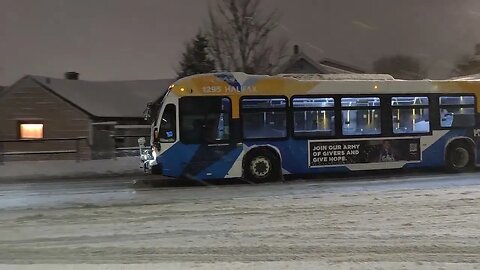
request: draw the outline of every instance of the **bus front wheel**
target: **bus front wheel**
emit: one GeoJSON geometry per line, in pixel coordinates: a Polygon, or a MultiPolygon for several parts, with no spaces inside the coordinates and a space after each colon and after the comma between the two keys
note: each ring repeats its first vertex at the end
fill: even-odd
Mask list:
{"type": "Polygon", "coordinates": [[[278,156],[271,151],[266,149],[259,149],[257,150],[253,150],[247,154],[244,160],[244,167],[243,165],[244,176],[247,180],[258,183],[270,182],[280,180],[281,178],[281,169],[280,160],[278,156]]]}
{"type": "Polygon", "coordinates": [[[448,146],[446,156],[446,165],[447,169],[451,172],[463,172],[471,169],[473,166],[474,157],[472,149],[466,144],[462,142],[455,142],[448,146]]]}

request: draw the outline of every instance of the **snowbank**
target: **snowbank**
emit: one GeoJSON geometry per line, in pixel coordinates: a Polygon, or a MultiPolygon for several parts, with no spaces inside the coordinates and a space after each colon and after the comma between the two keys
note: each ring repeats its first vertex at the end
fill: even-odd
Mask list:
{"type": "Polygon", "coordinates": [[[256,269],[263,270],[276,269],[280,270],[285,269],[296,269],[300,270],[321,269],[343,270],[352,269],[365,270],[376,269],[380,270],[411,269],[423,270],[438,269],[460,269],[464,270],[473,269],[478,269],[476,264],[470,263],[447,263],[425,262],[388,262],[332,263],[324,261],[298,261],[264,262],[251,262],[232,262],[204,263],[178,263],[174,262],[168,263],[138,264],[88,264],[66,265],[59,264],[21,265],[0,265],[0,269],[23,270],[37,269],[60,270],[68,269],[73,270],[82,270],[86,269],[91,270],[106,270],[121,269],[126,270],[133,269],[137,270],[158,269],[172,270],[177,269],[217,270],[232,269],[236,270],[245,269],[256,269]]]}
{"type": "Polygon", "coordinates": [[[73,160],[36,161],[29,161],[7,162],[0,166],[0,182],[19,180],[44,179],[73,178],[92,177],[107,176],[139,174],[143,174],[143,169],[140,168],[140,162],[138,157],[124,157],[114,160],[110,159],[106,160],[94,160],[77,162],[73,160]]]}

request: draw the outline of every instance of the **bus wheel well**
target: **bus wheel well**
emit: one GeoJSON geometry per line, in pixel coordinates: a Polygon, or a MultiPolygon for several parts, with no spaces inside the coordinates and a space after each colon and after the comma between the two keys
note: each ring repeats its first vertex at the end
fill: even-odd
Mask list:
{"type": "Polygon", "coordinates": [[[278,162],[281,162],[281,158],[278,152],[273,148],[269,146],[259,146],[249,150],[245,155],[243,159],[245,162],[246,157],[249,156],[253,155],[259,152],[266,151],[268,151],[272,153],[276,157],[278,162]]]}
{"type": "Polygon", "coordinates": [[[447,148],[447,150],[451,148],[452,147],[459,145],[462,145],[469,148],[469,150],[472,150],[472,153],[475,148],[475,144],[474,143],[471,139],[467,138],[457,138],[459,139],[455,139],[448,143],[446,150],[447,148]]]}
{"type": "Polygon", "coordinates": [[[282,178],[281,159],[280,155],[274,148],[267,146],[258,146],[248,151],[244,156],[242,161],[242,165],[243,177],[252,181],[257,182],[265,182],[274,181],[278,180],[282,178]],[[257,168],[252,164],[255,164],[255,160],[262,160],[269,164],[267,167],[271,168],[271,171],[263,178],[253,173],[257,170],[251,168],[257,168]]]}
{"type": "Polygon", "coordinates": [[[474,167],[476,155],[475,157],[475,144],[471,139],[467,138],[459,138],[453,140],[447,144],[444,159],[446,164],[449,171],[462,171],[474,167]],[[464,155],[466,159],[468,159],[464,166],[458,167],[454,166],[455,160],[460,157],[454,155],[456,150],[458,153],[458,149],[463,149],[464,155]]]}

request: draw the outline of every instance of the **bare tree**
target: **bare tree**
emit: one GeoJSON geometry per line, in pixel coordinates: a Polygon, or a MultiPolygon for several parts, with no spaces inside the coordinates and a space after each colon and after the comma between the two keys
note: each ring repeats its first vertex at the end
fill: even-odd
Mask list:
{"type": "Polygon", "coordinates": [[[264,14],[260,12],[260,0],[217,0],[215,5],[209,7],[209,23],[207,33],[210,44],[209,48],[210,53],[217,63],[219,69],[231,71],[241,71],[253,74],[270,74],[286,56],[286,52],[287,44],[286,40],[273,41],[273,32],[276,28],[279,17],[277,10],[264,14]]]}
{"type": "Polygon", "coordinates": [[[461,76],[480,73],[480,44],[475,45],[475,54],[472,56],[463,56],[458,60],[454,69],[452,73],[457,76],[461,76]]]}
{"type": "Polygon", "coordinates": [[[402,55],[394,55],[392,56],[383,57],[377,60],[373,64],[373,68],[375,73],[383,73],[392,75],[394,78],[410,80],[423,79],[427,77],[427,70],[423,67],[418,59],[410,56],[402,55]]]}

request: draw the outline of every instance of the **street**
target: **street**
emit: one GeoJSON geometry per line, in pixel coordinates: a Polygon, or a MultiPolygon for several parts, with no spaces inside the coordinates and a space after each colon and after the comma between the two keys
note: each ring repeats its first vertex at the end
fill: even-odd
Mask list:
{"type": "Polygon", "coordinates": [[[480,261],[480,173],[450,174],[428,173],[406,174],[392,174],[325,180],[303,179],[267,184],[243,184],[196,186],[134,187],[131,178],[6,184],[0,186],[0,263],[7,264],[42,263],[156,263],[189,262],[193,263],[280,262],[311,261],[321,263],[413,263],[418,266],[434,263],[439,264],[460,263],[477,267],[480,261]]]}

